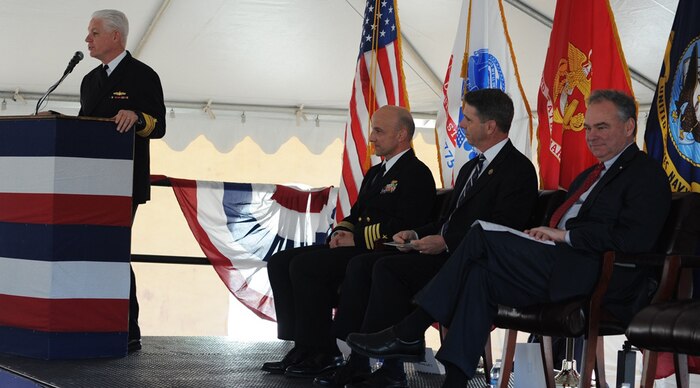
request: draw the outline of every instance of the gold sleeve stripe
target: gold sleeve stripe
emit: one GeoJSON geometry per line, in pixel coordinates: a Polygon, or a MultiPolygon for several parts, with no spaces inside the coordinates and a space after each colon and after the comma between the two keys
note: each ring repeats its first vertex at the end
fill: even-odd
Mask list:
{"type": "Polygon", "coordinates": [[[368,226],[364,228],[364,239],[365,237],[366,248],[369,250],[373,250],[374,245],[372,239],[371,241],[370,232],[370,227],[368,226]]]}
{"type": "Polygon", "coordinates": [[[341,227],[346,229],[352,232],[354,231],[354,224],[351,223],[347,221],[342,221],[335,227],[341,227]]]}
{"type": "Polygon", "coordinates": [[[380,230],[380,224],[373,224],[365,227],[364,232],[366,245],[368,250],[373,250],[375,247],[375,242],[381,239],[380,230]]]}
{"type": "Polygon", "coordinates": [[[156,127],[157,119],[145,113],[142,113],[145,123],[145,125],[143,129],[138,131],[137,134],[142,137],[148,137],[156,127]]]}

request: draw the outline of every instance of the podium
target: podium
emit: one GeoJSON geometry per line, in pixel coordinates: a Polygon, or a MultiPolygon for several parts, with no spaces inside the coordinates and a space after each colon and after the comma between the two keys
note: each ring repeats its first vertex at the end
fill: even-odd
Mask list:
{"type": "Polygon", "coordinates": [[[127,352],[132,181],[134,132],[120,133],[115,130],[115,124],[108,120],[56,115],[44,116],[0,117],[0,353],[45,359],[71,359],[126,356],[127,352]]]}

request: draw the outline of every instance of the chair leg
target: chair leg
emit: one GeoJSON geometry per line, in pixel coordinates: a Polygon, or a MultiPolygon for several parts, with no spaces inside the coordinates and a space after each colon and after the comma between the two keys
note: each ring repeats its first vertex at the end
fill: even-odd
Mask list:
{"type": "Polygon", "coordinates": [[[673,356],[674,360],[675,371],[677,387],[680,388],[689,388],[689,382],[688,359],[687,355],[675,353],[673,356]]]}
{"type": "Polygon", "coordinates": [[[501,366],[501,373],[499,378],[498,387],[501,388],[507,388],[512,371],[517,337],[517,330],[508,329],[506,330],[501,366]]]}
{"type": "Polygon", "coordinates": [[[647,350],[643,350],[643,365],[640,388],[653,388],[654,384],[656,371],[658,358],[658,354],[659,353],[647,350]]]}
{"type": "Polygon", "coordinates": [[[596,386],[599,388],[606,388],[605,362],[604,355],[604,340],[602,336],[599,336],[597,341],[596,352],[595,370],[596,378],[596,386]]]}
{"type": "Polygon", "coordinates": [[[486,384],[489,385],[490,383],[490,372],[493,365],[493,361],[491,341],[491,337],[489,334],[484,350],[483,361],[485,376],[486,384]]]}
{"type": "Polygon", "coordinates": [[[540,346],[546,385],[546,388],[555,388],[554,373],[554,363],[552,351],[552,336],[542,336],[541,339],[540,346]]]}
{"type": "Polygon", "coordinates": [[[598,344],[597,326],[595,332],[589,331],[588,337],[584,342],[584,347],[583,352],[579,387],[590,387],[591,385],[592,376],[595,364],[597,342],[598,344]]]}

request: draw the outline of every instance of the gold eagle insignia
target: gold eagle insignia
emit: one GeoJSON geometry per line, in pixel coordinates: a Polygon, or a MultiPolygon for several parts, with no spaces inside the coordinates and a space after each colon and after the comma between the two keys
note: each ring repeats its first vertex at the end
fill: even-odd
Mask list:
{"type": "Polygon", "coordinates": [[[568,129],[576,131],[582,130],[584,122],[585,102],[589,96],[591,91],[591,76],[592,64],[590,60],[590,51],[588,56],[579,49],[569,42],[568,45],[568,58],[564,58],[560,59],[554,82],[554,91],[555,105],[553,116],[554,122],[562,124],[564,130],[568,129]]]}

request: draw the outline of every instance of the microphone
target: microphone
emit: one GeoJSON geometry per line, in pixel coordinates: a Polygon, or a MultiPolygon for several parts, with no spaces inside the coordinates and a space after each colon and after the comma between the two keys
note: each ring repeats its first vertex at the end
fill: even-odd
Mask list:
{"type": "Polygon", "coordinates": [[[74,55],[69,62],[67,67],[65,71],[64,70],[64,75],[71,73],[74,68],[84,57],[83,53],[81,51],[77,51],[74,55]]]}
{"type": "Polygon", "coordinates": [[[37,114],[41,106],[45,101],[48,98],[49,94],[53,92],[67,76],[68,74],[72,72],[74,68],[84,57],[83,53],[81,51],[77,51],[70,60],[67,67],[64,72],[61,78],[47,90],[47,91],[39,100],[36,105],[35,114],[37,114]]]}

